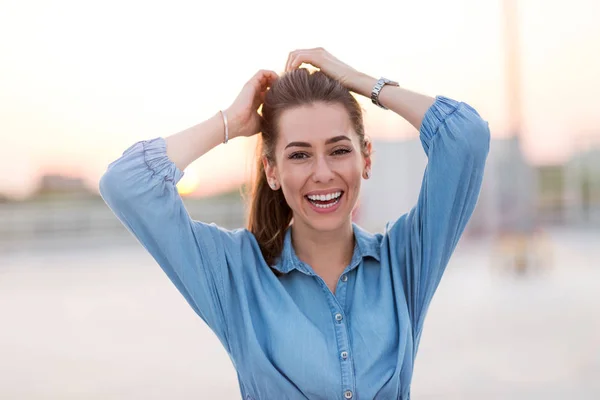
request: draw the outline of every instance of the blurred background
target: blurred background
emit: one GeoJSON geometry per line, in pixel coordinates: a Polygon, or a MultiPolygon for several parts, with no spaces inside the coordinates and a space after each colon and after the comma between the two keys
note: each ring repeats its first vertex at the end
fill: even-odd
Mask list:
{"type": "MultiPolygon", "coordinates": [[[[600,399],[600,69],[600,2],[589,0],[324,1],[319,3],[275,1],[148,2],[0,1],[0,399],[239,399],[235,370],[215,336],[192,311],[153,260],[120,223],[98,195],[98,180],[110,162],[136,141],[173,134],[198,123],[229,105],[247,80],[260,68],[282,72],[290,50],[322,46],[350,65],[373,76],[397,79],[403,87],[433,95],[441,94],[470,103],[490,123],[492,142],[479,203],[430,307],[417,359],[412,390],[414,399],[600,399]]],[[[370,231],[382,231],[385,223],[407,212],[416,201],[427,161],[415,130],[400,117],[361,98],[367,131],[374,141],[373,178],[365,182],[355,220],[370,231]]],[[[255,139],[240,138],[219,146],[187,168],[178,188],[192,217],[233,229],[245,225],[245,207],[239,190],[252,174],[255,139]]]]}

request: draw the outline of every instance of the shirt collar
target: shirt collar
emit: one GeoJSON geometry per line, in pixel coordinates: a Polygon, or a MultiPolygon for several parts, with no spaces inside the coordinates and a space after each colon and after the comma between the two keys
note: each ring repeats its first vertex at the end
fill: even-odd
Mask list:
{"type": "MultiPolygon", "coordinates": [[[[353,222],[352,226],[355,238],[355,245],[350,267],[355,267],[363,258],[368,256],[380,261],[380,243],[377,236],[365,230],[353,222]]],[[[298,258],[292,245],[291,236],[291,224],[285,232],[283,248],[281,255],[275,264],[271,267],[282,273],[287,273],[294,269],[296,269],[304,273],[311,275],[315,274],[311,267],[298,258]]]]}

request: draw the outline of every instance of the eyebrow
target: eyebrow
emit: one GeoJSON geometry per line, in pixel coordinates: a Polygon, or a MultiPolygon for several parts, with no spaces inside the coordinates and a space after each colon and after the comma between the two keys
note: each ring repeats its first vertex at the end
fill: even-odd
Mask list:
{"type": "MultiPolygon", "coordinates": [[[[351,141],[352,140],[348,137],[344,135],[338,135],[340,136],[336,136],[329,139],[325,142],[326,146],[328,144],[335,143],[340,141],[345,140],[351,141]]],[[[312,147],[310,143],[305,142],[301,142],[295,141],[297,142],[291,142],[284,148],[286,149],[290,147],[312,147]]]]}

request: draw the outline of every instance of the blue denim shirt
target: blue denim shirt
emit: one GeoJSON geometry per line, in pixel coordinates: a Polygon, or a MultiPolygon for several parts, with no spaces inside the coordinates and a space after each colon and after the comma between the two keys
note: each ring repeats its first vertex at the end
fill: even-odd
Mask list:
{"type": "Polygon", "coordinates": [[[247,229],[232,230],[190,219],[175,185],[184,175],[166,155],[166,141],[160,138],[135,143],[108,167],[99,184],[102,197],[115,214],[153,257],[190,305],[219,338],[235,366],[243,399],[383,399],[409,399],[413,367],[426,312],[446,266],[476,205],[481,185],[490,142],[488,123],[469,105],[439,95],[424,117],[420,131],[420,138],[428,160],[417,204],[407,213],[388,223],[383,233],[371,234],[354,223],[355,245],[352,259],[337,283],[335,296],[309,265],[299,260],[291,244],[291,229],[286,232],[283,253],[273,268],[283,273],[277,277],[265,262],[255,238],[247,229]]]}

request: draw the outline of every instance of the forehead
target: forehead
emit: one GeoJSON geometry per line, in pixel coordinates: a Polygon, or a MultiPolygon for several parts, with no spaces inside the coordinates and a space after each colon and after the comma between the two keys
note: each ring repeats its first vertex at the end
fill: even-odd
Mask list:
{"type": "Polygon", "coordinates": [[[351,137],[353,130],[349,115],[345,108],[340,104],[328,104],[319,102],[314,104],[297,107],[284,111],[280,117],[279,122],[279,144],[284,146],[288,143],[293,141],[314,142],[324,141],[334,136],[343,134],[351,137]]]}

